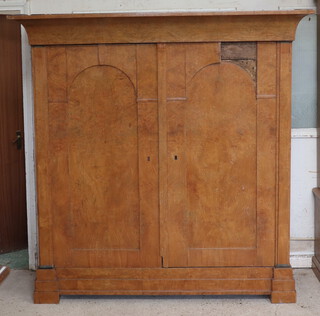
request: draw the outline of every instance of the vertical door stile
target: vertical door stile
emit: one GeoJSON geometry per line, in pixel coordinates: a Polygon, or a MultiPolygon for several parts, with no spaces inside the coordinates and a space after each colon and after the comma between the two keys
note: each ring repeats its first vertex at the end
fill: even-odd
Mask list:
{"type": "Polygon", "coordinates": [[[292,42],[279,42],[277,51],[278,55],[278,110],[278,147],[278,194],[277,217],[277,226],[276,265],[282,265],[289,266],[290,264],[289,255],[290,251],[290,156],[291,134],[291,92],[292,62],[292,42]]]}
{"type": "Polygon", "coordinates": [[[168,204],[167,185],[168,170],[167,159],[167,109],[166,74],[166,44],[157,44],[158,56],[158,109],[159,131],[159,201],[160,223],[160,249],[161,255],[163,259],[162,263],[163,267],[168,267],[167,256],[167,250],[168,240],[166,220],[167,220],[167,208],[168,204]]]}
{"type": "Polygon", "coordinates": [[[275,236],[275,226],[276,192],[276,169],[277,143],[276,139],[277,103],[277,44],[274,42],[258,43],[257,52],[258,57],[257,90],[257,181],[257,225],[258,229],[257,252],[257,265],[273,266],[274,262],[275,236]]]}

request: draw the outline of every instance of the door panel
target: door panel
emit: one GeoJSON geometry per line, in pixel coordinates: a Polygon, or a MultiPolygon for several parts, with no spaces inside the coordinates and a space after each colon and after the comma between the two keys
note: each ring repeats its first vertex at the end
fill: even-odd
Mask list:
{"type": "MultiPolygon", "coordinates": [[[[246,69],[231,61],[216,61],[199,69],[186,84],[186,99],[178,102],[167,100],[168,134],[168,255],[167,266],[172,267],[195,266],[243,266],[264,264],[273,265],[275,196],[275,142],[276,104],[274,99],[257,102],[255,83],[246,69]],[[267,241],[269,246],[264,248],[267,241]],[[267,198],[268,204],[264,204],[267,198]]],[[[196,61],[198,52],[185,45],[186,57],[194,52],[196,61]]],[[[214,49],[207,47],[210,51],[213,56],[214,49]]]]}
{"type": "Polygon", "coordinates": [[[134,88],[128,77],[118,69],[108,66],[94,66],[87,69],[77,76],[69,89],[69,94],[67,131],[68,135],[69,180],[72,197],[71,206],[74,238],[72,247],[82,249],[139,249],[139,209],[138,138],[138,128],[137,107],[134,88]],[[121,198],[124,193],[126,198],[121,198]]]}
{"type": "Polygon", "coordinates": [[[0,73],[0,253],[12,251],[27,248],[27,220],[25,182],[24,149],[23,142],[21,142],[21,147],[17,148],[17,143],[12,144],[16,137],[16,131],[20,130],[23,138],[23,115],[22,92],[21,42],[20,35],[20,27],[17,23],[7,20],[5,16],[0,16],[0,58],[1,62],[0,73]]]}
{"type": "Polygon", "coordinates": [[[48,91],[49,99],[48,103],[50,151],[49,174],[51,186],[51,210],[54,228],[53,247],[59,249],[59,255],[54,255],[54,266],[61,267],[160,267],[158,213],[158,141],[157,118],[157,95],[152,95],[152,100],[137,99],[137,95],[143,95],[145,85],[141,85],[137,70],[143,62],[143,56],[156,60],[156,51],[153,45],[144,45],[140,47],[133,45],[103,45],[99,46],[60,47],[46,48],[48,76],[48,82],[55,82],[48,91]]]}
{"type": "Polygon", "coordinates": [[[191,248],[253,248],[256,242],[256,115],[256,105],[253,84],[244,71],[239,67],[230,63],[224,63],[207,67],[197,74],[188,87],[189,97],[186,103],[185,118],[185,139],[190,149],[185,153],[186,165],[186,182],[187,208],[189,212],[189,244],[191,248]]]}

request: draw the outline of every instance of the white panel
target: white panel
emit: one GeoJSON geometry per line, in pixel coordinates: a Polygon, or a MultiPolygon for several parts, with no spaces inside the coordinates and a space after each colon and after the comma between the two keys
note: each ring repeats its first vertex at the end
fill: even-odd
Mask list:
{"type": "Polygon", "coordinates": [[[26,6],[26,1],[28,0],[0,0],[0,14],[16,14],[27,13],[26,6]]]}
{"type": "Polygon", "coordinates": [[[161,1],[157,0],[107,0],[93,0],[89,1],[85,0],[57,0],[53,1],[35,0],[29,0],[30,2],[31,13],[35,14],[42,13],[62,13],[85,12],[127,11],[174,10],[178,11],[181,10],[231,10],[278,10],[282,5],[290,9],[300,7],[307,8],[316,7],[312,0],[271,0],[267,1],[263,0],[247,0],[243,1],[237,0],[164,0],[161,1]]]}
{"type": "MultiPolygon", "coordinates": [[[[26,0],[0,0],[0,6],[11,6],[13,5],[22,7],[26,2],[26,0]]],[[[20,10],[19,12],[21,13],[25,13],[20,10]]]]}
{"type": "MultiPolygon", "coordinates": [[[[317,170],[317,158],[316,160],[317,152],[317,138],[313,137],[297,137],[297,134],[296,137],[292,139],[291,162],[292,163],[291,170],[291,239],[299,239],[314,238],[314,200],[312,192],[312,189],[317,186],[317,179],[318,175],[317,170]]],[[[314,129],[311,129],[311,135],[314,134],[314,129]]]]}
{"type": "Polygon", "coordinates": [[[318,133],[317,129],[312,128],[308,129],[292,129],[291,154],[291,224],[290,263],[295,268],[307,268],[311,267],[311,261],[314,254],[314,198],[312,193],[312,189],[317,186],[317,162],[316,158],[317,154],[317,141],[318,133]]]}
{"type": "Polygon", "coordinates": [[[312,264],[312,258],[314,254],[314,240],[312,239],[294,239],[296,240],[291,239],[290,246],[290,262],[293,268],[310,268],[312,264]]]}
{"type": "Polygon", "coordinates": [[[61,0],[50,1],[36,0],[30,0],[30,9],[32,14],[45,13],[65,13],[82,12],[80,11],[87,12],[120,11],[134,10],[134,0],[107,0],[109,1],[101,0],[93,0],[89,1],[79,0],[67,0],[69,1],[61,0]]]}
{"type": "Polygon", "coordinates": [[[35,171],[34,148],[34,126],[33,103],[33,95],[31,57],[31,48],[28,42],[28,40],[26,32],[23,27],[21,36],[22,42],[22,63],[23,85],[23,96],[24,118],[24,128],[25,150],[26,187],[27,209],[28,233],[29,268],[35,271],[37,263],[37,214],[36,191],[35,171]]]}
{"type": "Polygon", "coordinates": [[[217,0],[213,1],[205,0],[196,0],[198,1],[190,0],[161,1],[147,0],[135,0],[135,10],[146,10],[150,9],[155,10],[177,10],[177,11],[181,9],[186,10],[194,10],[205,9],[209,10],[220,9],[231,9],[236,10],[236,9],[241,1],[228,0],[222,1],[217,0]]]}
{"type": "Polygon", "coordinates": [[[293,138],[317,138],[319,134],[320,131],[316,128],[295,128],[297,129],[292,129],[291,136],[293,138]]]}
{"type": "Polygon", "coordinates": [[[263,0],[258,0],[254,1],[242,1],[240,6],[237,8],[240,10],[249,10],[247,11],[256,10],[278,10],[279,2],[279,0],[271,0],[267,1],[263,0]]]}
{"type": "Polygon", "coordinates": [[[279,3],[280,9],[289,9],[293,7],[298,8],[315,8],[316,6],[316,0],[280,0],[279,3]]]}

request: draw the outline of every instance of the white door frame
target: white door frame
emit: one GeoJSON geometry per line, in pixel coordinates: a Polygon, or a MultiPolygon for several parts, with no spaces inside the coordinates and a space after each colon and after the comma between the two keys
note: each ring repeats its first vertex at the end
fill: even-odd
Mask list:
{"type": "MultiPolygon", "coordinates": [[[[34,127],[32,85],[31,51],[26,32],[22,26],[21,30],[22,64],[23,92],[24,133],[25,149],[26,190],[27,214],[28,240],[29,268],[35,271],[37,264],[37,218],[35,172],[34,147],[34,127]]],[[[0,1],[0,14],[29,14],[29,6],[27,0],[11,1],[0,1]]]]}

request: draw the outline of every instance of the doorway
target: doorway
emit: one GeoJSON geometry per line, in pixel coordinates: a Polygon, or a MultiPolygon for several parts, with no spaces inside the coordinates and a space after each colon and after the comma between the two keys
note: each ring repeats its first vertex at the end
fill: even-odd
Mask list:
{"type": "Polygon", "coordinates": [[[5,15],[0,15],[0,175],[0,254],[10,252],[27,248],[28,244],[27,239],[27,222],[26,199],[25,174],[24,137],[23,128],[23,110],[22,87],[21,43],[20,26],[16,23],[7,20],[5,15]]]}

